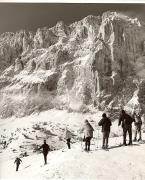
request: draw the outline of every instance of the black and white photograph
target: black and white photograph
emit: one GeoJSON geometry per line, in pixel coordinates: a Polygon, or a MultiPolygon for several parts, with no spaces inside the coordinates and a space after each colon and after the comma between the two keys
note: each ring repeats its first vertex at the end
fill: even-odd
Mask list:
{"type": "Polygon", "coordinates": [[[0,180],[76,180],[145,180],[145,3],[141,2],[108,2],[91,2],[87,1],[76,3],[64,1],[48,2],[8,1],[0,0],[0,180]]]}

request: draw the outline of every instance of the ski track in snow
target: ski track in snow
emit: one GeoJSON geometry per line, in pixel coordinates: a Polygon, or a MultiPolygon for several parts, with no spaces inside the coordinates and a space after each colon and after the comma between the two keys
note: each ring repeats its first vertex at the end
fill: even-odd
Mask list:
{"type": "MultiPolygon", "coordinates": [[[[101,149],[102,141],[99,135],[100,140],[93,139],[91,145],[91,152],[87,153],[88,152],[83,151],[84,143],[78,142],[72,144],[72,148],[69,150],[65,147],[59,150],[49,152],[48,157],[48,164],[46,165],[43,164],[43,155],[40,153],[32,153],[28,156],[22,158],[22,164],[21,164],[18,172],[15,171],[15,167],[14,160],[18,153],[12,153],[10,148],[8,148],[1,153],[0,154],[0,179],[43,179],[55,179],[70,180],[74,179],[83,180],[145,180],[145,172],[144,168],[145,162],[145,142],[141,143],[136,142],[133,146],[123,146],[119,147],[119,144],[122,143],[122,137],[111,137],[109,144],[111,148],[107,151],[101,149]]],[[[48,120],[48,113],[49,115],[49,123],[53,122],[50,127],[56,129],[55,125],[59,126],[56,128],[61,128],[67,124],[69,124],[69,128],[73,129],[74,131],[78,130],[80,126],[83,122],[84,118],[88,117],[89,119],[90,115],[85,115],[85,117],[82,115],[73,113],[68,116],[64,111],[56,112],[51,111],[42,113],[38,116],[34,115],[20,119],[14,119],[14,118],[0,122],[0,130],[7,129],[11,132],[15,128],[27,128],[35,122],[44,121],[48,120]],[[9,127],[13,129],[9,129],[9,127]]],[[[17,147],[17,143],[22,145],[24,138],[20,137],[19,139],[14,141],[12,147],[17,147]]],[[[117,127],[115,122],[112,128],[116,133],[117,127]]],[[[98,121],[100,117],[101,112],[96,120],[98,121]]],[[[90,116],[95,119],[95,115],[90,116]]],[[[145,134],[143,134],[143,139],[145,139],[145,134]]]]}

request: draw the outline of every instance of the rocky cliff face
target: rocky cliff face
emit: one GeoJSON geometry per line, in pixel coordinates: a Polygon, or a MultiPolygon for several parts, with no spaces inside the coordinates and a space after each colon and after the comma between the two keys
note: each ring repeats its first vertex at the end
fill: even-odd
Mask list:
{"type": "Polygon", "coordinates": [[[20,31],[15,33],[5,33],[0,36],[0,98],[1,108],[0,113],[2,117],[13,115],[26,115],[35,111],[39,111],[54,107],[63,108],[68,108],[74,110],[79,110],[85,107],[86,108],[92,105],[97,108],[102,109],[123,106],[137,106],[144,110],[145,100],[145,80],[145,26],[141,24],[137,18],[132,19],[122,14],[114,12],[105,12],[101,17],[89,16],[68,26],[62,22],[58,22],[53,28],[40,28],[35,32],[20,31]],[[134,97],[137,97],[137,101],[134,101],[134,97]]]}

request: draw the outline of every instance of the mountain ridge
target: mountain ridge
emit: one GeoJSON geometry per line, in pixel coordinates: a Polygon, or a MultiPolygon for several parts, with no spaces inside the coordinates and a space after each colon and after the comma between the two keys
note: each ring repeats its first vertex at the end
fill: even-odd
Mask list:
{"type": "MultiPolygon", "coordinates": [[[[4,103],[7,108],[0,110],[1,117],[5,117],[17,114],[21,114],[26,115],[29,109],[37,110],[51,108],[58,106],[61,108],[67,108],[73,110],[76,105],[78,111],[86,111],[90,110],[89,106],[94,106],[99,109],[104,110],[107,108],[120,108],[120,106],[140,109],[143,111],[145,105],[144,94],[140,87],[144,88],[145,52],[145,29],[137,18],[131,18],[118,12],[106,12],[99,16],[94,16],[90,15],[69,25],[65,25],[63,21],[59,21],[54,27],[50,28],[45,27],[38,28],[36,32],[32,32],[21,30],[15,33],[8,33],[0,35],[0,62],[1,66],[0,70],[1,106],[4,103]],[[13,110],[15,103],[19,105],[24,103],[13,100],[16,95],[24,98],[26,102],[25,106],[28,106],[23,113],[17,113],[17,110],[13,110]],[[133,97],[137,89],[138,91],[138,104],[128,104],[133,97]],[[12,104],[9,108],[7,104],[9,99],[12,104]],[[36,96],[39,102],[33,102],[36,96]],[[51,98],[56,102],[49,102],[51,98]],[[11,108],[10,112],[6,111],[11,108]],[[27,102],[31,99],[31,102],[27,102]]],[[[31,111],[27,114],[30,114],[34,111],[31,111]]]]}

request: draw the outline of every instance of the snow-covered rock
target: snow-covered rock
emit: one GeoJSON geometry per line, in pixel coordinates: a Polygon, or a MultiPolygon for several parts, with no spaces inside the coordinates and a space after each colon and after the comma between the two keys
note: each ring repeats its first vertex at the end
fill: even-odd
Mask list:
{"type": "MultiPolygon", "coordinates": [[[[15,33],[5,33],[0,36],[0,82],[1,94],[3,101],[0,102],[2,107],[5,96],[22,95],[27,94],[26,99],[28,99],[35,94],[45,94],[43,98],[47,99],[47,92],[53,98],[59,99],[58,105],[63,108],[76,101],[80,104],[85,105],[93,105],[103,110],[111,103],[113,107],[119,106],[120,102],[124,106],[131,100],[135,92],[138,88],[134,82],[134,80],[139,79],[139,82],[144,82],[144,77],[145,65],[144,61],[145,49],[145,29],[143,24],[136,18],[133,19],[120,13],[107,11],[101,15],[103,16],[88,16],[81,20],[73,23],[69,25],[65,25],[63,21],[58,22],[53,28],[40,28],[35,32],[29,32],[22,30],[15,33]],[[52,71],[54,75],[48,75],[47,71],[52,71]],[[46,71],[46,73],[39,73],[42,71],[46,71]]],[[[139,103],[142,110],[145,104],[143,91],[139,89],[139,103]]],[[[53,107],[52,105],[48,108],[53,107]]]]}

